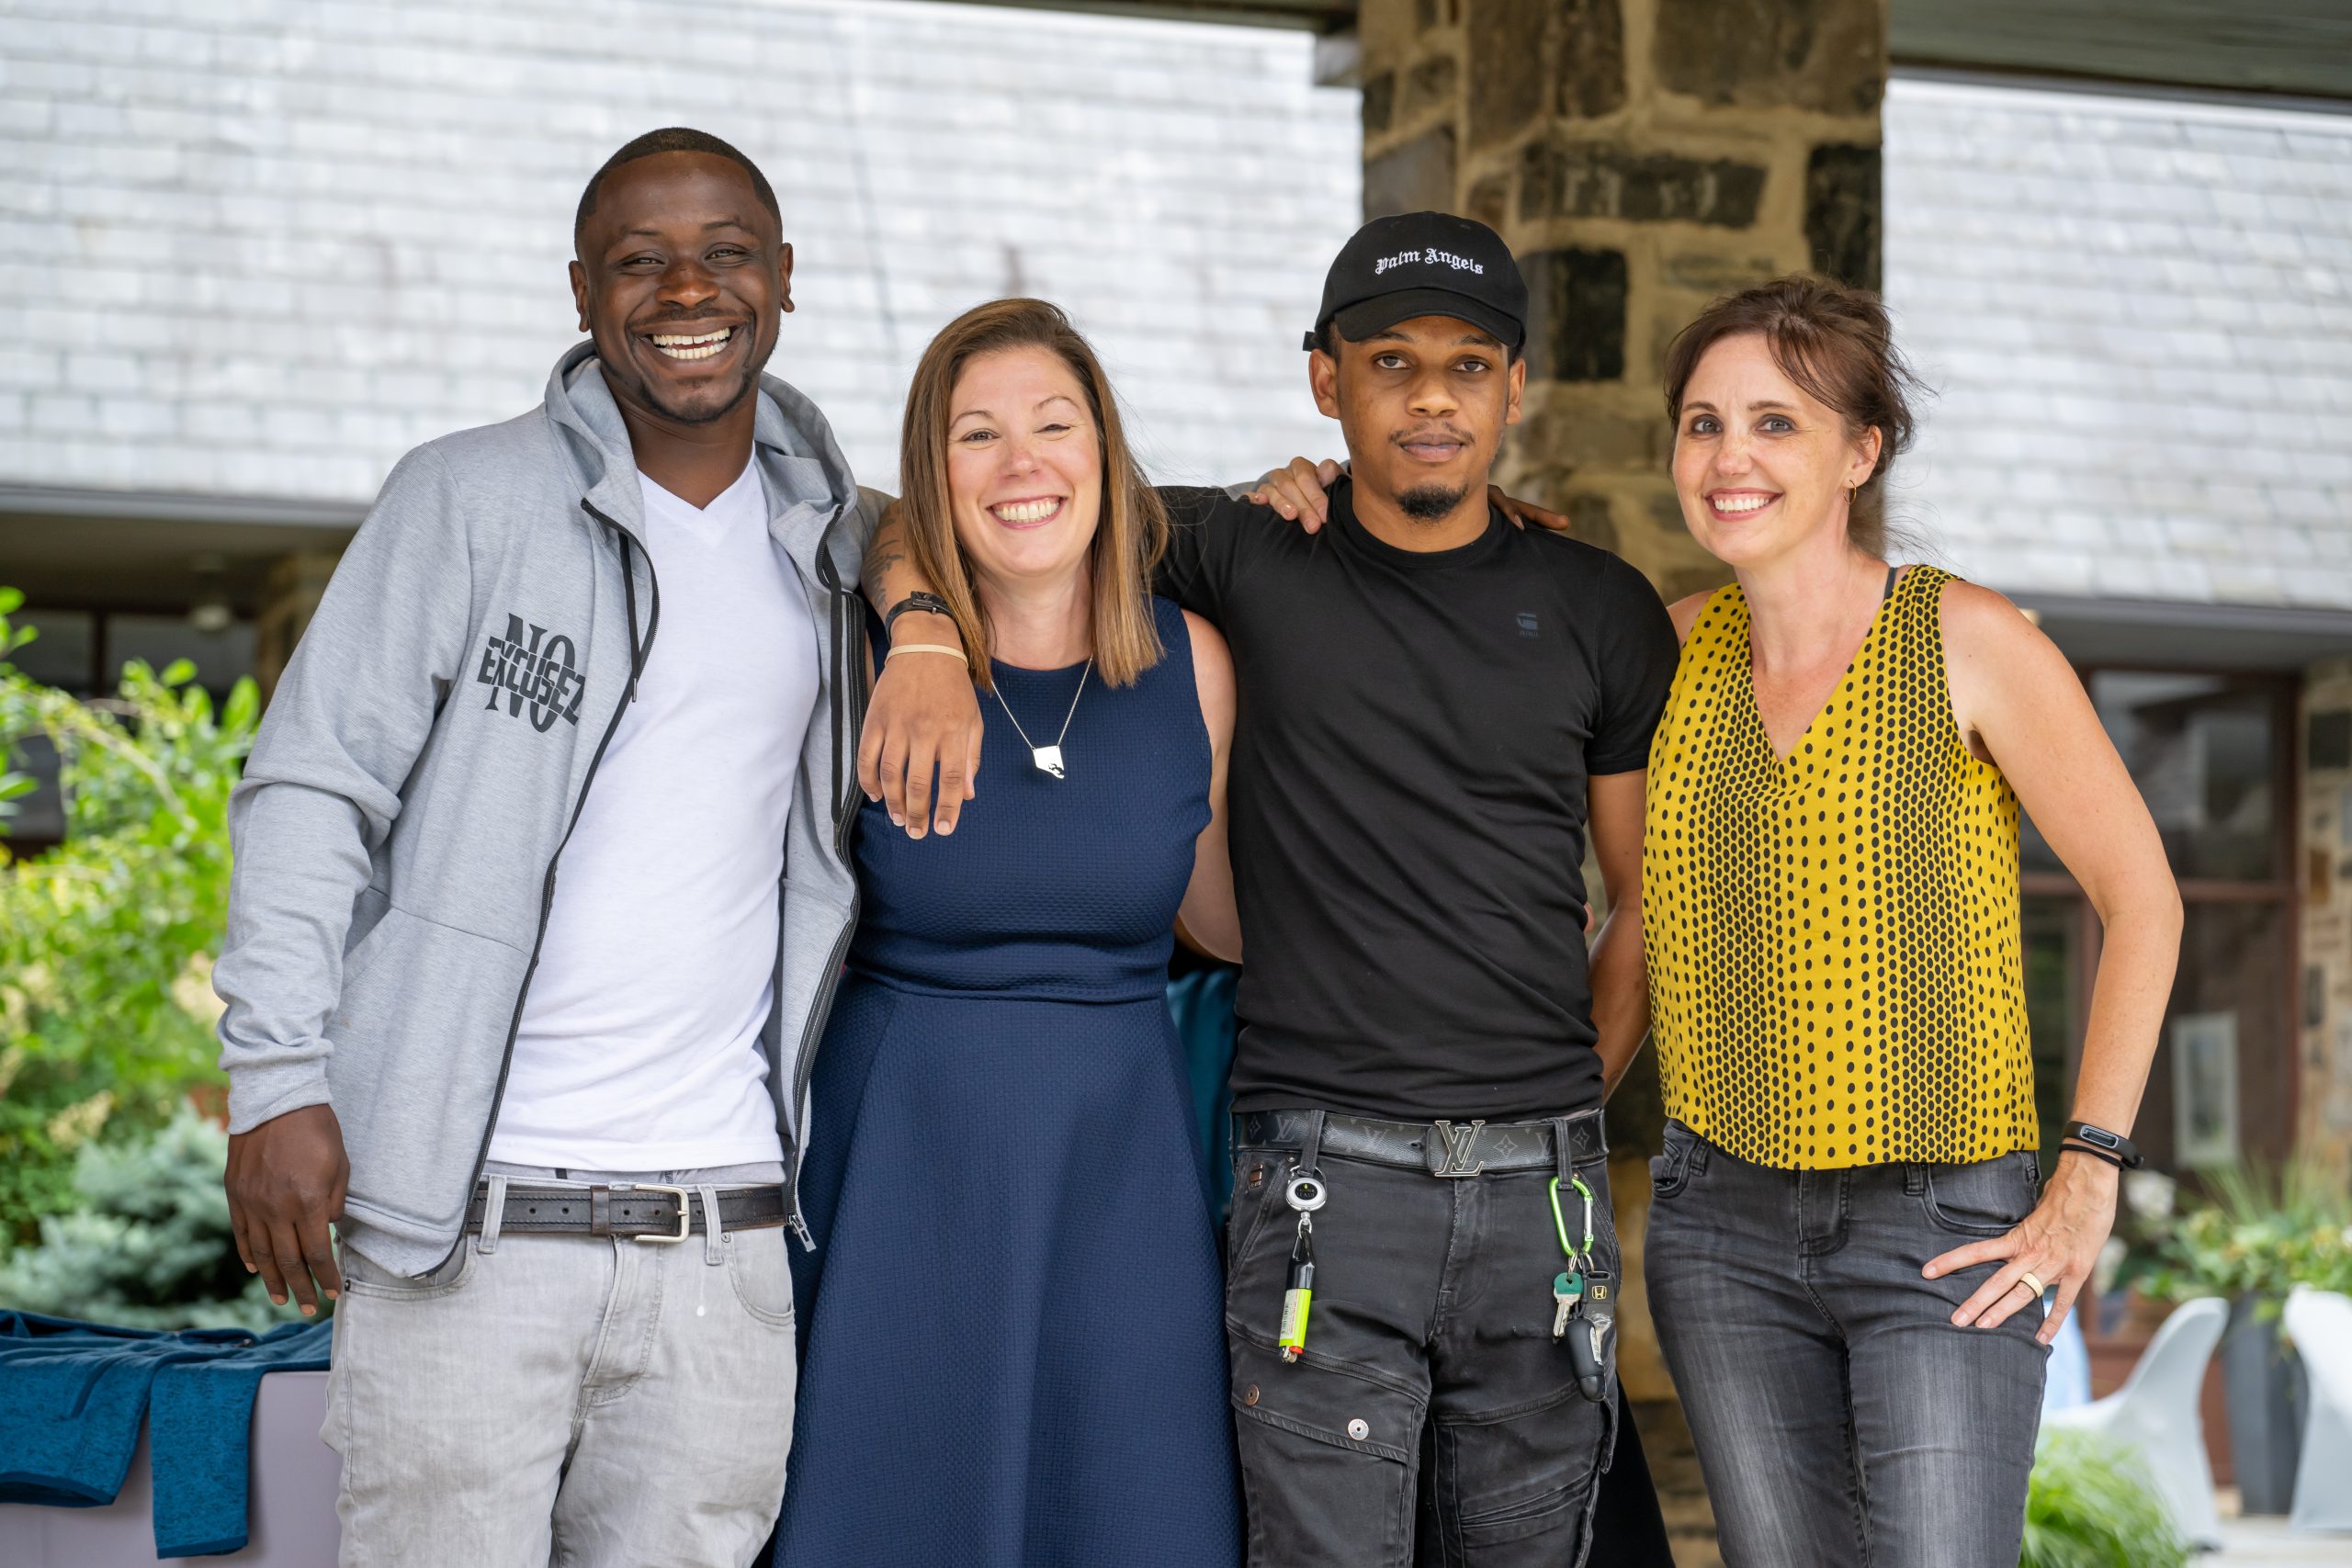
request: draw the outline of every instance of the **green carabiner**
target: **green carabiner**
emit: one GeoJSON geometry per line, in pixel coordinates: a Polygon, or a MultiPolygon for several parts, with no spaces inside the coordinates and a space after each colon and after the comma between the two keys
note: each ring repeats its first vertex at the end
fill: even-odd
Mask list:
{"type": "Polygon", "coordinates": [[[1595,1197],[1581,1177],[1571,1175],[1570,1183],[1582,1199],[1584,1205],[1584,1226],[1581,1251],[1570,1243],[1568,1228],[1560,1206],[1559,1192],[1561,1183],[1558,1178],[1552,1179],[1549,1184],[1549,1197],[1559,1241],[1567,1258],[1573,1264],[1580,1258],[1590,1258],[1595,1237],[1591,1226],[1595,1197]]]}

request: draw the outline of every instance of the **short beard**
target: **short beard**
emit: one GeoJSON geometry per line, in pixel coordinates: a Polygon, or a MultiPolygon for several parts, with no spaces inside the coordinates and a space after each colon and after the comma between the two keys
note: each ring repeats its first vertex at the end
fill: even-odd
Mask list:
{"type": "Polygon", "coordinates": [[[1438,484],[1428,484],[1407,490],[1396,496],[1397,504],[1407,516],[1418,522],[1431,523],[1442,521],[1470,494],[1468,487],[1448,487],[1438,484]]]}
{"type": "Polygon", "coordinates": [[[678,407],[656,393],[653,384],[645,379],[634,379],[629,388],[640,403],[664,418],[683,425],[699,425],[714,423],[730,414],[758,389],[759,368],[747,367],[735,389],[717,405],[697,411],[678,407]]]}
{"type": "MultiPolygon", "coordinates": [[[[626,400],[640,410],[675,424],[691,427],[710,424],[729,416],[758,390],[761,377],[769,355],[760,353],[755,341],[735,385],[712,403],[693,407],[679,407],[657,390],[657,384],[628,358],[628,344],[625,340],[609,355],[605,342],[594,340],[601,370],[616,400],[626,400]]],[[[697,318],[689,317],[680,323],[689,327],[697,318]]]]}

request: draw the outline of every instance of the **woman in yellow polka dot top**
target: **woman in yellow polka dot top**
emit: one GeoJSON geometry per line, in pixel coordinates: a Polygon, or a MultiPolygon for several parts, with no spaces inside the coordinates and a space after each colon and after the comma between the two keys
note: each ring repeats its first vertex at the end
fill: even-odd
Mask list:
{"type": "Polygon", "coordinates": [[[1642,922],[1669,1128],[1655,1173],[1645,1275],[1666,1356],[1690,1419],[1727,1560],[1736,1568],[1976,1568],[2016,1562],[2047,1347],[2105,1240],[2177,951],[2179,903],[2154,827],[2065,659],[2004,598],[1932,568],[1888,563],[1882,507],[1889,464],[1911,435],[1908,380],[1876,299],[1824,281],[1792,277],[1717,302],[1678,339],[1667,369],[1676,487],[1692,536],[1734,570],[1735,584],[1672,607],[1684,652],[1649,759],[1642,922]],[[2107,930],[2068,1138],[2042,1188],[2020,961],[2018,839],[2020,801],[2098,908],[2107,930]]]}

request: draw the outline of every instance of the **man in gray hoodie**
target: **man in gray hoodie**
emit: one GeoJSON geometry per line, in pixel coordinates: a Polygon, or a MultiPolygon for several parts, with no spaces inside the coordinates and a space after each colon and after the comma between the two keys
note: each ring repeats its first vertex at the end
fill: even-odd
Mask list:
{"type": "MultiPolygon", "coordinates": [[[[792,254],[769,184],[740,152],[703,133],[672,129],[629,142],[590,182],[580,207],[571,280],[588,342],[560,359],[538,410],[430,443],[401,459],[349,548],[277,692],[231,812],[237,852],[227,942],[216,970],[232,1134],[228,1186],[241,1254],[277,1300],[339,1298],[326,1438],[344,1455],[344,1562],[447,1564],[747,1562],[771,1529],[784,1483],[796,1360],[786,1258],[810,1065],[857,909],[848,849],[867,658],[859,570],[875,517],[815,406],[763,370],[790,305],[792,254]]],[[[902,713],[978,713],[962,665],[900,660],[881,690],[902,713]]],[[[912,610],[921,641],[956,644],[952,622],[912,610]]]]}

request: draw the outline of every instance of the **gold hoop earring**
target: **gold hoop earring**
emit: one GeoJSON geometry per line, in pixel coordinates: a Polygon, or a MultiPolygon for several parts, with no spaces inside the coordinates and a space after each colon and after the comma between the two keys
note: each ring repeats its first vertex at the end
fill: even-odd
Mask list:
{"type": "Polygon", "coordinates": [[[1847,487],[1849,497],[1849,506],[1857,500],[1859,486],[1854,484],[1850,484],[1847,487]]]}

